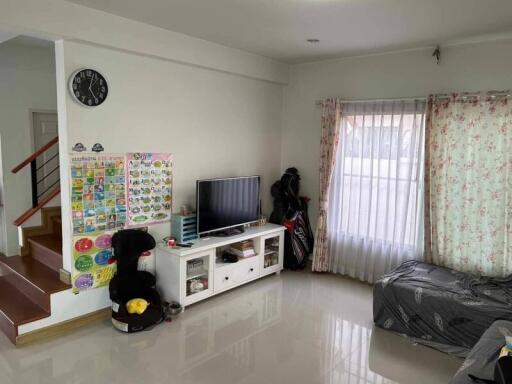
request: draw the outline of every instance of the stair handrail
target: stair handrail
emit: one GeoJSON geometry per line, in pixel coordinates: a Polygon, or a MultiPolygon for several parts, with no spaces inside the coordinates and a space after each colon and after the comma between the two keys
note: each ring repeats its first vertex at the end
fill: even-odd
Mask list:
{"type": "Polygon", "coordinates": [[[34,153],[12,169],[11,173],[16,173],[18,172],[33,161],[39,156],[45,152],[58,142],[58,135],[36,151],[34,153]]]}
{"type": "Polygon", "coordinates": [[[60,185],[52,190],[39,202],[37,206],[30,208],[26,211],[19,217],[13,222],[14,225],[19,227],[42,208],[55,197],[60,194],[60,185]]]}
{"type": "Polygon", "coordinates": [[[53,155],[42,164],[38,166],[37,162],[37,158],[54,146],[59,141],[57,136],[52,139],[15,167],[12,169],[12,173],[17,173],[26,166],[30,164],[32,199],[32,206],[13,222],[16,226],[20,226],[22,224],[60,193],[60,177],[49,186],[44,186],[45,189],[39,194],[38,185],[50,175],[59,171],[60,165],[58,164],[51,170],[45,174],[42,178],[38,178],[38,171],[45,166],[52,160],[59,156],[58,152],[53,155]]]}

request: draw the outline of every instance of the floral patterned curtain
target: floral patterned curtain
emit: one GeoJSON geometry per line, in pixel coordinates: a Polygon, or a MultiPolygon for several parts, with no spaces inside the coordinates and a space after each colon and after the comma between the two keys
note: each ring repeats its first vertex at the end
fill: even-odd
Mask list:
{"type": "Polygon", "coordinates": [[[319,272],[325,272],[329,270],[329,263],[327,233],[327,216],[330,186],[335,162],[339,136],[339,131],[342,109],[341,101],[332,98],[322,101],[322,107],[323,111],[321,121],[322,127],[322,131],[320,153],[320,182],[319,205],[319,212],[316,230],[315,241],[315,245],[312,270],[319,272]]]}
{"type": "Polygon", "coordinates": [[[475,96],[462,94],[429,96],[426,124],[425,183],[425,254],[428,261],[462,271],[492,276],[505,276],[512,273],[512,230],[510,221],[512,217],[512,108],[510,97],[494,93],[488,93],[475,96]]]}

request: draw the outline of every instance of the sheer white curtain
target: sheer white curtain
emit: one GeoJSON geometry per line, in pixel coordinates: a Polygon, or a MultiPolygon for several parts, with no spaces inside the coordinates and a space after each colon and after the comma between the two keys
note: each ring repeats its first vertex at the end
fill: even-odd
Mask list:
{"type": "Polygon", "coordinates": [[[329,200],[328,245],[331,272],[344,274],[371,283],[404,261],[410,259],[423,259],[422,224],[423,201],[422,194],[425,101],[413,101],[396,101],[353,103],[344,104],[340,130],[340,137],[329,200]]]}

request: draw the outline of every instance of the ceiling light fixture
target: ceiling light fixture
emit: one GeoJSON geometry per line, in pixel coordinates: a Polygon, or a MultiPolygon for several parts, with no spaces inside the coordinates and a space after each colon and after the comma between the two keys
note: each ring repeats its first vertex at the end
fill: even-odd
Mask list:
{"type": "Polygon", "coordinates": [[[315,38],[308,38],[306,41],[309,43],[314,44],[319,43],[320,41],[319,39],[315,38]]]}

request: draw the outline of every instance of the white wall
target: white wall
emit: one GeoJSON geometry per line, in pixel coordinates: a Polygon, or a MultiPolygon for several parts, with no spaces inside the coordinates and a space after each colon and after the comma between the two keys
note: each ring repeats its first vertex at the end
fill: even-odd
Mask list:
{"type": "Polygon", "coordinates": [[[310,205],[310,217],[313,225],[316,224],[318,205],[318,177],[321,109],[314,104],[316,100],[331,96],[337,96],[347,99],[365,99],[394,98],[425,96],[432,93],[512,89],[512,41],[502,41],[452,47],[442,49],[441,64],[436,65],[429,49],[326,61],[292,66],[289,85],[285,89],[283,124],[282,171],[290,166],[297,166],[302,177],[302,193],[312,198],[310,205]]]}
{"type": "MultiPolygon", "coordinates": [[[[69,152],[74,143],[81,142],[89,148],[96,142],[102,143],[107,153],[120,153],[136,151],[169,152],[174,154],[173,207],[177,210],[182,203],[195,204],[195,179],[228,176],[258,174],[262,176],[263,211],[268,214],[271,210],[270,185],[280,176],[281,148],[282,86],[273,83],[124,52],[75,42],[59,41],[56,45],[57,93],[59,112],[59,126],[61,173],[64,188],[61,195],[63,219],[63,260],[65,269],[71,270],[71,228],[68,180],[69,152]],[[73,100],[67,88],[69,77],[77,68],[94,67],[105,76],[109,84],[109,96],[101,106],[92,109],[82,107],[73,100]]],[[[91,294],[80,294],[69,299],[52,301],[60,308],[48,320],[23,328],[24,332],[86,313],[109,305],[108,295],[104,289],[99,289],[91,306],[91,294]],[[66,307],[72,304],[78,311],[66,307]]],[[[150,231],[158,240],[170,233],[170,223],[150,227],[150,231]]]]}
{"type": "MultiPolygon", "coordinates": [[[[195,178],[239,174],[262,174],[264,191],[268,191],[269,184],[280,174],[280,135],[282,104],[282,85],[287,83],[288,65],[256,55],[205,41],[60,0],[0,0],[0,24],[5,31],[56,41],[57,94],[59,114],[59,143],[61,150],[61,176],[65,185],[68,175],[66,171],[69,161],[67,154],[74,142],[80,140],[89,147],[96,142],[101,142],[108,152],[145,151],[168,151],[175,153],[174,206],[193,201],[195,178]],[[109,79],[110,95],[105,105],[88,111],[74,103],[67,92],[67,82],[72,70],[92,65],[109,79]]],[[[52,299],[52,316],[44,321],[24,327],[25,331],[68,319],[109,305],[108,294],[104,288],[93,292],[73,296],[67,292],[52,299]]],[[[65,187],[61,194],[63,212],[64,268],[71,269],[71,224],[69,220],[69,191],[65,187]]],[[[154,231],[157,237],[168,233],[169,225],[162,225],[154,231]]],[[[264,210],[269,211],[269,199],[264,197],[264,210]]]]}
{"type": "Polygon", "coordinates": [[[16,174],[11,174],[11,169],[32,153],[31,122],[31,110],[47,110],[56,111],[57,107],[54,53],[53,48],[46,48],[22,45],[12,42],[0,43],[0,126],[3,185],[4,193],[2,197],[5,225],[3,251],[8,255],[18,254],[18,229],[11,223],[31,206],[30,166],[16,174]]]}
{"type": "MultiPolygon", "coordinates": [[[[86,67],[97,68],[106,78],[109,85],[109,96],[101,106],[94,108],[85,108],[72,100],[69,92],[65,91],[67,122],[67,149],[71,148],[76,142],[81,142],[90,149],[95,142],[100,142],[108,153],[141,152],[169,152],[174,154],[173,206],[176,211],[185,202],[195,207],[195,180],[202,178],[258,174],[262,176],[263,210],[268,213],[271,207],[269,188],[272,182],[279,176],[280,170],[282,87],[271,83],[112,50],[71,42],[64,42],[65,84],[76,69],[86,67]]],[[[159,238],[169,235],[169,223],[152,229],[159,238]]],[[[63,148],[61,157],[68,155],[63,148]]],[[[62,222],[71,225],[67,220],[62,222]]]]}
{"type": "Polygon", "coordinates": [[[288,65],[264,57],[167,30],[61,0],[0,0],[0,25],[4,31],[56,40],[60,38],[102,45],[106,47],[115,48],[197,66],[283,84],[287,82],[288,65]]]}

